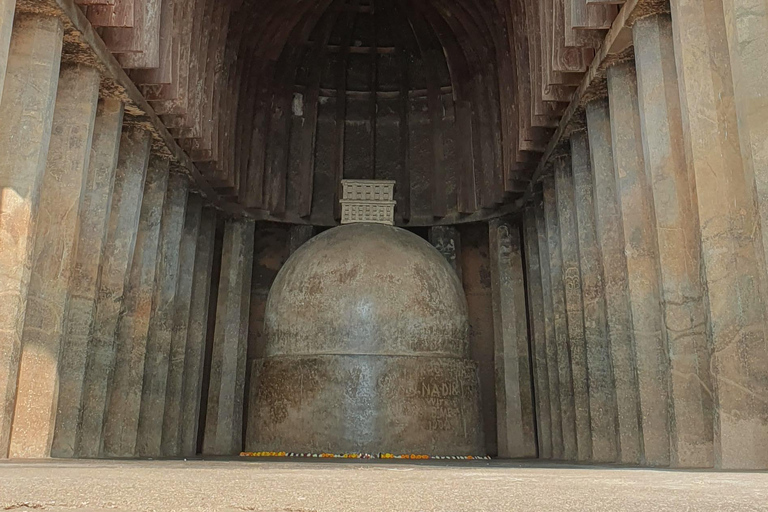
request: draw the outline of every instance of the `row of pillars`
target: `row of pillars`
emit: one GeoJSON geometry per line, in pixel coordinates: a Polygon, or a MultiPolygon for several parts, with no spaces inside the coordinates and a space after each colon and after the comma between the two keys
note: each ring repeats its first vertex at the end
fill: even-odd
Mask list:
{"type": "Polygon", "coordinates": [[[59,18],[25,15],[13,17],[12,2],[0,1],[0,235],[0,457],[147,457],[193,455],[198,451],[200,415],[204,415],[203,452],[228,455],[240,451],[245,371],[245,331],[248,327],[254,224],[243,220],[224,222],[219,281],[212,281],[218,215],[201,197],[190,192],[186,176],[171,172],[169,161],[153,153],[151,133],[124,122],[124,105],[118,100],[100,97],[100,73],[87,66],[61,63],[63,31],[59,18]],[[209,308],[215,317],[207,397],[202,395],[209,308]]]}
{"type": "Polygon", "coordinates": [[[540,454],[545,458],[669,467],[768,469],[768,244],[762,228],[768,224],[768,104],[760,78],[768,75],[768,3],[752,2],[754,10],[732,10],[732,0],[671,0],[671,13],[639,19],[633,27],[635,61],[616,64],[607,69],[607,97],[586,104],[586,130],[573,133],[566,149],[552,161],[551,173],[524,221],[528,291],[540,454]]]}

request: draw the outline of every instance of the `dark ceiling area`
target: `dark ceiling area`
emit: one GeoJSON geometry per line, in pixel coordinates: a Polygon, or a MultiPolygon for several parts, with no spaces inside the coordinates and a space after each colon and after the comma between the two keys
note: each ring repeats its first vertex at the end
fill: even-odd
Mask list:
{"type": "Polygon", "coordinates": [[[86,13],[106,43],[204,177],[228,201],[239,203],[260,218],[325,225],[335,225],[339,216],[338,202],[341,179],[387,179],[396,181],[397,223],[404,226],[459,222],[489,215],[522,195],[557,123],[617,9],[605,4],[580,14],[559,0],[251,0],[121,0],[112,6],[88,6],[86,13]],[[143,10],[125,7],[140,2],[143,10]]]}

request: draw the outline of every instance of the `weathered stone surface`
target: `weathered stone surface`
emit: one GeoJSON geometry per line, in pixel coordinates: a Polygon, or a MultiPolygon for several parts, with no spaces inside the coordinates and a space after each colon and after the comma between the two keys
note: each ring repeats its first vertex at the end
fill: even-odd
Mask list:
{"type": "Polygon", "coordinates": [[[11,35],[13,24],[15,9],[15,0],[0,0],[0,101],[1,101],[3,91],[10,46],[11,35]]]}
{"type": "Polygon", "coordinates": [[[289,228],[289,254],[293,254],[297,250],[305,243],[311,239],[315,234],[315,227],[310,225],[294,225],[289,228]]]}
{"type": "Polygon", "coordinates": [[[180,441],[182,455],[189,456],[197,454],[197,448],[205,346],[208,327],[209,305],[216,225],[216,209],[206,207],[202,210],[196,248],[191,295],[184,362],[184,371],[182,395],[180,441]]]}
{"type": "Polygon", "coordinates": [[[94,68],[65,64],[61,69],[46,168],[41,187],[32,267],[23,332],[16,401],[9,457],[37,458],[50,456],[55,425],[60,381],[59,369],[69,294],[69,282],[73,273],[78,243],[79,214],[83,199],[97,105],[100,77],[94,68]]]}
{"type": "Polygon", "coordinates": [[[747,181],[754,179],[761,223],[763,227],[762,237],[764,260],[768,262],[768,234],[765,229],[768,224],[768,145],[768,101],[765,94],[766,77],[768,77],[768,3],[764,0],[722,0],[729,54],[735,104],[738,122],[740,145],[747,181]]]}
{"type": "Polygon", "coordinates": [[[493,300],[497,420],[498,456],[504,458],[531,458],[537,456],[532,382],[528,341],[528,330],[520,228],[504,218],[489,222],[490,259],[493,300]]]}
{"type": "Polygon", "coordinates": [[[326,231],[301,248],[280,271],[271,290],[266,313],[267,357],[255,363],[248,420],[248,450],[280,449],[295,451],[434,453],[439,455],[482,453],[484,448],[476,361],[469,361],[467,304],[458,279],[446,260],[430,245],[412,233],[390,226],[354,224],[326,231]]]}
{"type": "Polygon", "coordinates": [[[552,447],[552,459],[563,459],[563,442],[559,382],[559,367],[552,304],[551,272],[546,223],[543,200],[539,200],[535,208],[539,258],[540,262],[543,305],[544,333],[544,340],[546,348],[547,370],[548,372],[552,447]]]}
{"type": "MultiPolygon", "coordinates": [[[[768,75],[768,4],[763,0],[722,0],[731,61],[731,69],[742,154],[744,161],[747,182],[755,181],[762,232],[763,256],[763,269],[761,273],[764,281],[767,275],[765,268],[768,263],[768,135],[768,100],[765,93],[766,79],[768,75]]],[[[731,435],[735,437],[721,442],[721,446],[734,451],[733,455],[722,454],[723,465],[732,465],[752,441],[759,447],[745,466],[768,468],[768,404],[756,398],[764,395],[768,387],[768,342],[764,343],[762,352],[755,343],[756,352],[741,370],[739,382],[750,385],[749,389],[755,394],[750,397],[752,419],[747,421],[752,425],[745,430],[750,431],[743,446],[738,434],[722,431],[722,436],[731,435]],[[748,380],[743,380],[742,375],[749,375],[748,380]]],[[[768,301],[765,295],[767,288],[765,282],[763,288],[763,306],[768,309],[768,301]]],[[[729,422],[741,415],[729,413],[729,422]]]]}
{"type": "MultiPolygon", "coordinates": [[[[710,318],[712,361],[715,395],[714,459],[716,467],[732,469],[768,468],[768,383],[768,355],[766,347],[766,306],[764,281],[766,277],[759,216],[752,173],[746,172],[737,133],[740,127],[737,117],[722,0],[671,0],[672,22],[682,110],[686,160],[696,180],[703,260],[710,318]]],[[[744,23],[752,15],[744,11],[744,23]]]]}
{"type": "Polygon", "coordinates": [[[484,448],[477,380],[477,363],[467,359],[406,355],[388,356],[343,354],[339,355],[296,356],[285,355],[254,361],[254,384],[251,389],[247,437],[245,447],[247,451],[290,451],[316,453],[426,453],[440,455],[457,455],[482,454],[484,448]]]}
{"type": "Polygon", "coordinates": [[[230,455],[238,453],[242,449],[243,419],[243,408],[247,336],[255,227],[253,222],[246,220],[230,220],[225,223],[223,252],[216,315],[216,321],[203,447],[203,454],[220,455],[230,455]]]}
{"type": "Polygon", "coordinates": [[[659,15],[638,20],[633,30],[635,44],[642,137],[646,174],[653,194],[660,263],[662,301],[664,308],[664,320],[670,360],[671,440],[671,466],[676,467],[713,467],[713,417],[712,390],[707,333],[708,320],[700,272],[701,264],[698,215],[695,204],[695,180],[686,166],[678,81],[675,62],[670,15],[659,15]]]}
{"type": "Polygon", "coordinates": [[[544,313],[544,302],[541,277],[541,269],[538,246],[539,246],[535,214],[534,209],[530,209],[525,212],[524,229],[524,242],[527,278],[528,308],[531,342],[533,352],[534,384],[535,391],[538,433],[539,457],[546,459],[552,458],[552,430],[550,396],[544,313]]]}
{"type": "Polygon", "coordinates": [[[434,226],[429,229],[429,242],[446,258],[457,273],[460,280],[462,279],[461,266],[461,238],[459,230],[455,227],[451,226],[434,226]]]}
{"type": "Polygon", "coordinates": [[[560,232],[562,264],[565,293],[568,336],[568,349],[570,354],[574,393],[578,460],[587,461],[591,459],[592,449],[586,341],[584,331],[584,320],[578,240],[571,162],[569,157],[565,156],[555,160],[555,182],[560,232]]]}
{"type": "Polygon", "coordinates": [[[571,156],[575,209],[577,224],[585,341],[589,384],[589,399],[592,448],[592,462],[612,462],[618,460],[618,427],[616,394],[608,331],[603,272],[603,264],[597,241],[594,194],[587,132],[581,131],[571,135],[571,156]]]}
{"type": "Polygon", "coordinates": [[[51,452],[53,457],[70,458],[75,455],[76,441],[79,428],[89,339],[92,333],[96,302],[100,286],[99,277],[111,205],[123,120],[123,104],[118,100],[101,100],[98,105],[94,126],[88,170],[84,187],[84,195],[78,221],[78,239],[72,274],[69,283],[69,299],[64,322],[65,330],[59,367],[60,381],[56,424],[51,452]]]}
{"type": "Polygon", "coordinates": [[[169,178],[166,196],[163,202],[163,214],[160,227],[157,263],[152,301],[152,308],[143,367],[143,379],[138,429],[137,454],[143,457],[156,457],[162,454],[161,447],[171,349],[174,327],[175,303],[179,274],[180,246],[183,233],[188,191],[188,182],[186,176],[174,173],[169,178]]]}
{"type": "Polygon", "coordinates": [[[653,466],[666,466],[670,463],[669,412],[669,363],[661,304],[658,249],[655,228],[656,224],[652,197],[645,173],[636,76],[633,62],[627,62],[608,68],[608,83],[616,184],[624,230],[629,295],[641,410],[644,454],[644,463],[653,466]]]}
{"type": "Polygon", "coordinates": [[[174,300],[173,327],[169,356],[165,401],[165,407],[163,419],[161,451],[164,457],[181,455],[181,426],[183,382],[189,330],[196,254],[203,204],[203,200],[199,195],[190,194],[187,200],[186,211],[179,251],[179,268],[176,292],[174,300]]]}
{"type": "Polygon", "coordinates": [[[75,451],[78,456],[91,458],[100,456],[102,452],[102,434],[108,395],[108,384],[115,362],[117,325],[124,299],[125,288],[135,249],[146,174],[150,151],[151,134],[143,129],[125,128],[121,134],[117,167],[115,174],[107,231],[98,279],[99,285],[94,314],[93,329],[88,342],[79,432],[77,438],[75,451]]]}
{"type": "Polygon", "coordinates": [[[3,97],[0,107],[0,215],[0,458],[8,454],[15,401],[22,333],[25,318],[28,289],[32,263],[39,196],[49,146],[59,72],[63,31],[58,19],[26,16],[15,20],[10,46],[3,97]]]}
{"type": "Polygon", "coordinates": [[[169,177],[168,161],[153,155],[150,159],[147,171],[135,249],[118,325],[116,338],[115,361],[109,385],[104,427],[103,454],[108,457],[132,457],[136,455],[137,439],[147,340],[152,310],[152,302],[156,273],[161,222],[169,177]]]}
{"type": "Polygon", "coordinates": [[[487,453],[494,455],[498,452],[496,425],[496,386],[494,356],[494,327],[488,231],[483,229],[468,229],[464,227],[460,231],[461,241],[460,263],[463,288],[467,302],[469,321],[469,347],[471,359],[478,363],[480,386],[481,408],[487,453]]]}
{"type": "Polygon", "coordinates": [[[252,367],[251,360],[265,357],[266,345],[266,336],[264,330],[264,316],[269,293],[275,278],[285,262],[289,258],[290,238],[289,231],[283,225],[266,224],[257,224],[255,237],[254,260],[250,306],[248,352],[249,364],[248,368],[252,367]]]}
{"type": "Polygon", "coordinates": [[[617,198],[609,107],[607,99],[587,103],[586,109],[595,206],[595,219],[598,244],[603,264],[603,281],[605,290],[606,312],[617,401],[618,413],[620,461],[627,464],[639,464],[642,456],[642,445],[640,419],[640,410],[630,310],[623,224],[617,198]]]}
{"type": "Polygon", "coordinates": [[[555,346],[557,351],[557,364],[559,379],[559,389],[562,425],[563,451],[563,460],[576,460],[578,456],[578,450],[576,432],[576,416],[573,383],[571,360],[568,347],[568,332],[565,289],[562,261],[560,227],[560,221],[557,210],[557,200],[554,179],[549,176],[544,182],[544,207],[546,223],[547,243],[549,258],[554,335],[555,346]]]}

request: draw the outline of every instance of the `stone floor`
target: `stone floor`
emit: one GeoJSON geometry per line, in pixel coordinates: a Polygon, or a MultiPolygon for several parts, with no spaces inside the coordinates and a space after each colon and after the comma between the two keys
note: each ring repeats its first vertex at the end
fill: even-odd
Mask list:
{"type": "Polygon", "coordinates": [[[388,461],[340,461],[278,462],[254,461],[63,461],[0,463],[0,510],[161,511],[260,511],[289,512],[374,510],[381,511],[691,511],[747,511],[768,510],[768,473],[680,472],[478,461],[455,463],[388,461]]]}

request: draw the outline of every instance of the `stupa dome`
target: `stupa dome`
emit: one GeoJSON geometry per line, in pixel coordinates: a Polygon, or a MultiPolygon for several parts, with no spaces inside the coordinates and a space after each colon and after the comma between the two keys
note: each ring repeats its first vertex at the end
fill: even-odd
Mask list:
{"type": "Polygon", "coordinates": [[[468,359],[468,325],[466,301],[459,278],[442,255],[424,240],[406,230],[376,224],[355,224],[327,230],[301,247],[282,267],[270,292],[265,312],[266,358],[256,361],[252,369],[251,399],[246,447],[248,451],[415,453],[434,455],[480,455],[484,451],[476,364],[468,359]]]}
{"type": "Polygon", "coordinates": [[[466,301],[459,279],[444,257],[427,242],[406,230],[377,224],[352,224],[324,232],[305,244],[288,260],[276,278],[269,296],[265,314],[265,326],[268,342],[266,356],[309,354],[371,354],[394,355],[427,354],[450,357],[468,357],[468,322],[466,301]]]}

